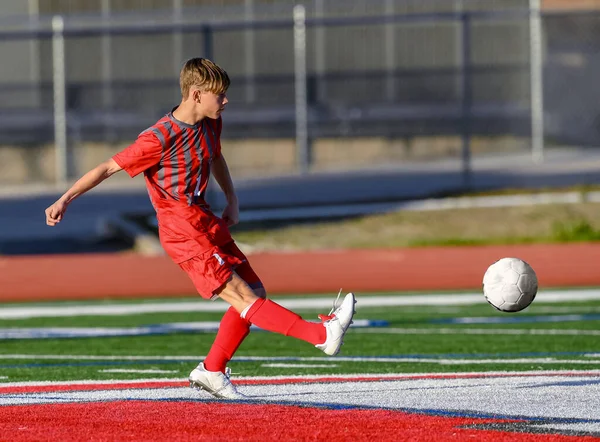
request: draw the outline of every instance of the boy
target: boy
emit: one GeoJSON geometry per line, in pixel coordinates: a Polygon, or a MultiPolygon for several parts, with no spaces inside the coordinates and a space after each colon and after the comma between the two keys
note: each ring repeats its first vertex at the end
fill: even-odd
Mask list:
{"type": "Polygon", "coordinates": [[[226,365],[249,332],[251,324],[270,331],[294,337],[309,342],[330,356],[338,353],[347,329],[352,321],[355,301],[353,293],[347,294],[340,305],[327,316],[319,315],[322,323],[307,322],[298,315],[267,299],[263,284],[231,237],[228,227],[238,222],[239,212],[237,198],[229,171],[221,150],[220,137],[222,125],[221,115],[228,102],[226,94],[230,81],[226,72],[208,59],[194,57],[185,63],[180,73],[181,103],[155,124],[141,133],[134,143],[84,175],[52,205],[45,210],[47,225],[54,226],[61,221],[68,206],[74,199],[93,188],[120,170],[125,170],[132,178],[143,171],[151,202],[157,214],[160,241],[167,254],[188,274],[200,295],[206,299],[220,298],[231,305],[222,318],[216,338],[206,358],[189,374],[190,386],[205,390],[217,398],[236,399],[244,398],[231,383],[226,365]],[[210,172],[226,196],[227,204],[220,218],[214,215],[204,199],[210,172]]]}

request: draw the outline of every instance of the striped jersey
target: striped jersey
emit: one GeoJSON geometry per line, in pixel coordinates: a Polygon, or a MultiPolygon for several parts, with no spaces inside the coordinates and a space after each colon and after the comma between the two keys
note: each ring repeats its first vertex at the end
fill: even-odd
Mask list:
{"type": "Polygon", "coordinates": [[[174,109],[140,134],[135,142],[112,157],[132,178],[143,171],[151,200],[155,209],[159,210],[164,200],[181,202],[189,206],[195,205],[207,206],[204,197],[207,188],[210,172],[210,166],[213,160],[221,155],[220,137],[222,125],[221,117],[217,120],[205,118],[193,126],[178,120],[173,115],[174,109]]]}

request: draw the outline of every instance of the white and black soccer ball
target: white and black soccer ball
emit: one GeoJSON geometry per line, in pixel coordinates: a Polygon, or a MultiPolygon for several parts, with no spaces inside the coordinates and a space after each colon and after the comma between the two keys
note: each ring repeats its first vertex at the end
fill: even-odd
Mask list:
{"type": "Polygon", "coordinates": [[[529,306],[535,298],[538,290],[538,281],[536,273],[530,265],[519,258],[507,257],[497,261],[490,266],[485,273],[483,280],[483,293],[488,303],[498,310],[505,312],[517,312],[522,310],[529,306]]]}

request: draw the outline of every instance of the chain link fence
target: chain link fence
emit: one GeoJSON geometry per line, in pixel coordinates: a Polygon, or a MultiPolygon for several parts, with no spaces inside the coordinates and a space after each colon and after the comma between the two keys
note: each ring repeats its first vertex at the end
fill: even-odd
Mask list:
{"type": "MultiPolygon", "coordinates": [[[[535,64],[532,60],[532,17],[529,0],[412,0],[313,0],[305,3],[304,38],[302,47],[294,31],[293,8],[299,2],[221,1],[212,2],[120,0],[87,2],[65,1],[44,2],[34,18],[2,18],[0,54],[5,66],[0,74],[0,183],[63,182],[85,171],[131,142],[135,136],[179,102],[178,72],[185,58],[205,56],[224,66],[231,76],[230,104],[224,117],[224,149],[236,176],[259,176],[388,165],[398,161],[458,159],[466,169],[471,156],[530,152],[532,148],[532,115],[535,109],[535,64]],[[305,84],[306,144],[297,143],[299,111],[297,85],[305,84]],[[299,83],[298,50],[304,50],[305,81],[299,83]],[[51,14],[64,13],[61,28],[51,14]],[[63,144],[57,134],[63,126],[66,136],[63,144]]],[[[549,144],[598,145],[597,102],[592,84],[598,60],[596,29],[600,14],[563,11],[543,14],[540,46],[543,64],[545,138],[549,144]]]]}

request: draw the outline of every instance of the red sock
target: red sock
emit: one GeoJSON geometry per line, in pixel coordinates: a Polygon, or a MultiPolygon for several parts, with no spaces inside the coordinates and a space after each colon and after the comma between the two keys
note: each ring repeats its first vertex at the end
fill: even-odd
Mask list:
{"type": "Polygon", "coordinates": [[[226,312],[221,320],[215,340],[204,361],[205,368],[209,371],[219,371],[224,372],[227,364],[231,359],[242,342],[249,333],[250,327],[250,323],[246,320],[240,317],[239,313],[231,306],[226,312]]]}
{"type": "Polygon", "coordinates": [[[303,320],[300,316],[293,312],[268,299],[258,299],[251,306],[246,315],[247,320],[261,328],[270,331],[297,338],[315,345],[324,343],[326,339],[326,328],[320,323],[314,323],[303,320]]]}

